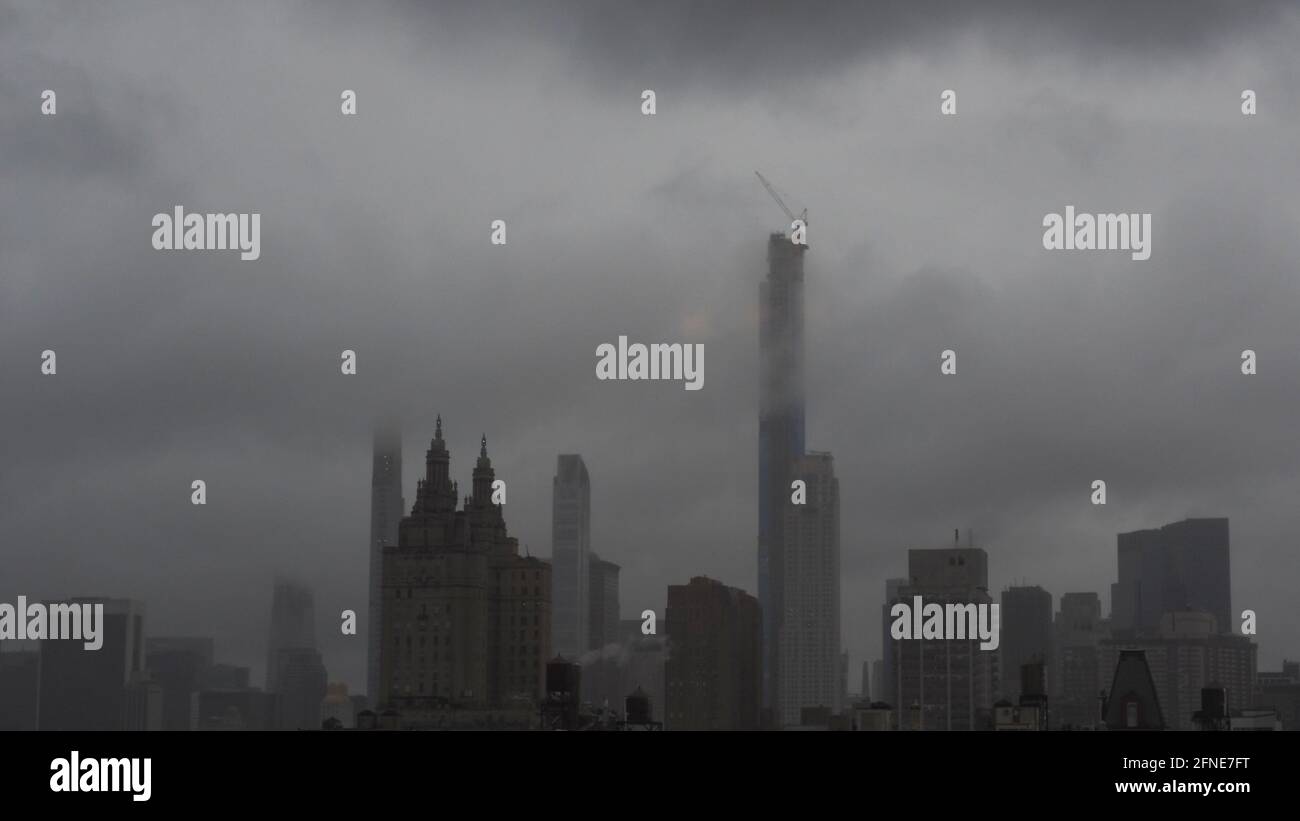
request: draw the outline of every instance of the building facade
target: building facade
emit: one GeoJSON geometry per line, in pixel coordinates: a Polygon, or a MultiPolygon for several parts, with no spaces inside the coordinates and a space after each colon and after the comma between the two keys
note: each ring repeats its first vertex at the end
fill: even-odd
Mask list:
{"type": "Polygon", "coordinates": [[[567,659],[575,661],[589,649],[590,581],[589,577],[591,506],[589,474],[581,455],[563,454],[558,457],[556,473],[553,479],[552,556],[554,585],[553,596],[554,612],[552,644],[555,652],[567,659]]]}
{"type": "MultiPolygon", "coordinates": [[[[993,696],[998,667],[996,650],[981,650],[979,638],[955,639],[896,639],[890,638],[893,660],[896,727],[912,730],[967,730],[986,729],[992,725],[993,696]]],[[[908,551],[909,583],[898,589],[898,600],[911,605],[915,596],[921,596],[926,604],[992,604],[988,591],[988,562],[986,552],[978,547],[908,551]]]]}
{"type": "Polygon", "coordinates": [[[395,709],[411,723],[452,710],[514,709],[527,710],[541,697],[545,665],[551,655],[551,565],[541,559],[519,555],[517,538],[509,536],[501,505],[492,503],[494,476],[484,436],[473,476],[472,493],[458,510],[458,489],[449,474],[450,459],[439,422],[426,457],[425,477],[418,482],[416,499],[409,515],[400,522],[398,544],[384,547],[381,680],[377,709],[395,709]]]}
{"type": "Polygon", "coordinates": [[[398,526],[406,508],[402,495],[402,469],[401,436],[395,425],[376,428],[373,444],[370,520],[370,537],[368,546],[369,566],[369,596],[367,626],[367,692],[372,695],[378,691],[381,665],[382,631],[381,611],[382,597],[383,546],[398,544],[398,526]]]}
{"type": "Polygon", "coordinates": [[[666,705],[665,728],[672,730],[740,730],[759,729],[761,720],[761,640],[762,622],[759,602],[745,592],[705,577],[694,577],[689,584],[669,586],[665,616],[669,645],[665,667],[666,705]]]}
{"type": "Polygon", "coordinates": [[[778,717],[782,726],[799,725],[804,708],[823,707],[838,715],[843,707],[844,661],[841,655],[839,490],[830,453],[812,453],[793,463],[794,476],[804,482],[807,496],[803,504],[786,503],[784,513],[781,585],[784,610],[778,632],[779,677],[778,682],[778,717]]]}
{"type": "Polygon", "coordinates": [[[592,553],[590,557],[589,568],[588,650],[599,650],[611,644],[616,644],[620,641],[619,565],[601,559],[592,553]]]}
{"type": "Polygon", "coordinates": [[[1018,706],[1021,693],[1021,679],[1020,672],[1022,665],[1033,662],[1050,663],[1053,611],[1051,593],[1038,586],[1013,586],[1002,592],[1000,614],[1000,697],[1018,706]]]}
{"type": "Polygon", "coordinates": [[[1220,688],[1227,690],[1227,710],[1234,711],[1253,706],[1256,694],[1257,647],[1248,637],[1221,633],[1213,616],[1209,612],[1166,613],[1156,634],[1134,638],[1115,637],[1100,642],[1103,671],[1115,671],[1125,651],[1141,651],[1146,660],[1167,729],[1197,730],[1193,715],[1201,707],[1201,689],[1220,688]]]}

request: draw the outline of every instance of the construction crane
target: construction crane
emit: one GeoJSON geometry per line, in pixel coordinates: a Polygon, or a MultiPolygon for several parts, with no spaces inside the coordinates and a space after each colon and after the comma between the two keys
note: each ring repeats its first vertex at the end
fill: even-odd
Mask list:
{"type": "Polygon", "coordinates": [[[785,204],[770,182],[757,170],[754,172],[766,190],[785,214],[792,224],[796,219],[802,221],[806,227],[808,224],[807,210],[806,207],[797,218],[785,204]]]}

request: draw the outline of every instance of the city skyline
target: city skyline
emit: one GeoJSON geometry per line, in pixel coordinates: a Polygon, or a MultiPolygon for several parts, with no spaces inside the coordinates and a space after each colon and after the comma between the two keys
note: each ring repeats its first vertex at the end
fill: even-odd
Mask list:
{"type": "Polygon", "coordinates": [[[398,408],[404,463],[418,465],[437,410],[449,421],[448,450],[470,458],[485,430],[510,493],[505,512],[522,551],[547,556],[556,454],[580,452],[600,484],[592,524],[600,558],[619,565],[622,617],[665,608],[667,588],[704,575],[757,596],[759,297],[768,234],[789,229],[751,173],[757,167],[812,216],[806,307],[807,444],[834,450],[841,507],[844,647],[854,663],[878,658],[885,579],[905,575],[907,549],[941,547],[956,527],[988,552],[991,594],[1011,585],[1096,594],[1109,615],[1116,536],[1199,515],[1232,520],[1231,605],[1259,614],[1259,666],[1270,670],[1300,653],[1300,626],[1292,615],[1300,446],[1291,434],[1300,379],[1292,195],[1300,186],[1292,139],[1300,119],[1296,14],[1207,13],[1173,32],[1153,24],[1141,49],[1123,50],[1071,10],[1046,14],[1032,39],[1015,14],[931,21],[897,9],[872,26],[848,10],[807,21],[830,48],[785,43],[791,10],[756,10],[740,49],[702,48],[731,32],[710,20],[667,19],[664,39],[636,34],[643,10],[602,11],[573,36],[537,11],[502,19],[385,6],[365,15],[332,6],[304,27],[294,17],[173,7],[137,21],[96,8],[53,29],[51,10],[4,5],[0,13],[0,107],[23,115],[0,124],[2,248],[0,550],[6,598],[57,599],[100,594],[146,602],[152,634],[212,636],[218,656],[264,680],[272,578],[288,572],[315,590],[318,644],[332,679],[366,690],[366,629],[342,636],[339,613],[367,613],[373,421],[398,408]],[[180,203],[192,211],[247,210],[263,214],[260,259],[153,251],[148,219],[180,203]],[[1043,251],[1040,220],[1070,203],[1082,210],[1153,212],[1151,259],[1043,251]],[[706,387],[596,380],[596,346],[621,337],[704,344],[710,365],[706,387]],[[246,39],[242,62],[188,33],[210,25],[246,39]],[[359,91],[359,116],[339,120],[340,89],[359,91]],[[59,115],[41,120],[39,90],[59,89],[59,115]],[[875,49],[838,40],[836,27],[864,29],[875,49]],[[1259,90],[1260,115],[1241,117],[1241,89],[1259,90]],[[958,91],[958,115],[940,120],[940,92],[958,91]],[[487,226],[507,219],[509,244],[492,247],[487,226]],[[642,117],[639,94],[657,88],[659,113],[642,117]],[[42,349],[58,350],[58,375],[39,373],[42,349]],[[1241,374],[1240,352],[1259,351],[1259,374],[1241,374]],[[357,375],[339,374],[341,350],[358,352],[357,375]],[[1108,482],[1107,505],[1090,504],[1091,482],[1108,482]],[[957,351],[957,374],[940,374],[943,350],[957,351]],[[193,480],[207,482],[207,504],[189,503],[193,480]]]}

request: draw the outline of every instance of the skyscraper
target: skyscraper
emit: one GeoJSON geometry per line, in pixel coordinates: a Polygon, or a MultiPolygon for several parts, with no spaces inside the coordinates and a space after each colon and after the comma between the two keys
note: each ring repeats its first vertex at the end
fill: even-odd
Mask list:
{"type": "Polygon", "coordinates": [[[881,617],[881,679],[880,686],[874,688],[872,697],[874,701],[883,702],[897,708],[896,691],[897,680],[896,661],[897,657],[890,631],[892,620],[890,614],[891,604],[899,598],[900,590],[909,583],[907,578],[892,578],[886,580],[886,588],[881,617]]]}
{"type": "Polygon", "coordinates": [[[1119,581],[1112,586],[1112,627],[1120,634],[1152,635],[1159,632],[1162,618],[1166,613],[1198,611],[1212,614],[1216,620],[1215,630],[1222,633],[1232,633],[1232,613],[1230,597],[1229,527],[1227,518],[1197,518],[1173,523],[1157,529],[1118,534],[1117,538],[1119,581]]]}
{"type": "MultiPolygon", "coordinates": [[[[894,660],[897,726],[901,729],[952,730],[982,730],[990,720],[996,651],[980,649],[980,639],[976,637],[964,639],[891,639],[894,660]]],[[[988,559],[985,550],[976,548],[908,550],[909,582],[898,590],[898,599],[912,606],[914,596],[921,596],[926,604],[992,604],[987,591],[988,559]]]]}
{"type": "Polygon", "coordinates": [[[1098,693],[1110,683],[1105,680],[1112,671],[1102,671],[1099,643],[1108,635],[1108,624],[1101,617],[1100,597],[1095,593],[1065,593],[1060,600],[1060,608],[1055,617],[1050,687],[1052,694],[1053,727],[1094,727],[1100,720],[1098,693]]]}
{"type": "Polygon", "coordinates": [[[274,585],[268,646],[266,684],[266,692],[278,692],[279,655],[284,651],[295,650],[314,650],[316,646],[313,593],[309,588],[282,578],[277,578],[274,585]]]}
{"type": "Polygon", "coordinates": [[[154,637],[147,639],[145,664],[150,676],[160,686],[162,701],[162,730],[193,730],[196,726],[197,697],[214,659],[214,640],[209,637],[154,637]]]}
{"type": "Polygon", "coordinates": [[[143,669],[143,634],[144,608],[141,603],[130,600],[85,598],[70,600],[77,603],[103,603],[102,646],[98,651],[87,651],[79,641],[44,641],[40,649],[40,665],[39,730],[126,730],[128,687],[143,669]]]}
{"type": "Polygon", "coordinates": [[[1049,665],[1052,640],[1052,595],[1039,586],[1014,586],[1002,591],[1000,617],[1000,685],[1001,697],[1018,705],[1021,692],[1021,666],[1035,661],[1049,665]]]}
{"type": "Polygon", "coordinates": [[[669,585],[665,620],[669,641],[665,673],[666,699],[665,728],[672,730],[732,730],[759,729],[761,716],[760,695],[761,616],[756,598],[707,577],[695,577],[686,585],[669,585]]]}
{"type": "Polygon", "coordinates": [[[595,553],[591,553],[589,564],[589,584],[588,650],[597,650],[620,641],[619,565],[600,559],[595,553]]]}
{"type": "Polygon", "coordinates": [[[380,427],[375,430],[373,446],[369,555],[369,596],[367,630],[367,693],[373,698],[378,691],[381,664],[380,657],[382,642],[382,584],[383,546],[397,544],[399,523],[405,511],[402,488],[401,434],[395,427],[380,427]]]}
{"type": "Polygon", "coordinates": [[[782,678],[778,643],[785,611],[784,596],[785,512],[790,503],[794,463],[804,456],[805,440],[804,373],[804,319],[803,302],[805,245],[796,245],[783,233],[772,233],[768,241],[768,274],[760,289],[760,337],[758,590],[763,619],[763,706],[775,715],[781,708],[778,692],[782,678]]]}
{"type": "Polygon", "coordinates": [[[803,504],[786,503],[783,507],[781,594],[784,610],[778,634],[779,678],[777,684],[779,712],[777,718],[783,726],[800,725],[802,709],[812,707],[826,708],[838,715],[843,703],[840,608],[839,492],[830,453],[812,453],[792,463],[793,475],[804,482],[807,497],[803,504]]]}
{"type": "Polygon", "coordinates": [[[591,505],[589,476],[581,455],[563,454],[558,457],[556,474],[553,480],[553,519],[552,542],[554,629],[553,644],[554,652],[574,662],[589,648],[590,542],[591,505]]]}

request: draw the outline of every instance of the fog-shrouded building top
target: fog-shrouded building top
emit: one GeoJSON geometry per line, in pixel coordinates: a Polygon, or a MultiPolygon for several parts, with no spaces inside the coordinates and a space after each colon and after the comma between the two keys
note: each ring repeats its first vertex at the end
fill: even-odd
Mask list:
{"type": "Polygon", "coordinates": [[[553,483],[552,540],[554,631],[552,644],[555,652],[569,660],[576,660],[589,650],[591,521],[590,481],[587,468],[581,456],[576,454],[560,454],[553,483]]]}
{"type": "Polygon", "coordinates": [[[763,705],[772,712],[780,711],[779,689],[782,678],[779,639],[785,608],[783,594],[785,512],[789,505],[794,463],[805,455],[804,349],[804,257],[806,246],[796,245],[783,233],[770,234],[767,248],[768,272],[760,291],[760,329],[758,563],[758,593],[763,619],[763,705]]]}
{"type": "Polygon", "coordinates": [[[279,654],[284,650],[316,649],[316,636],[314,620],[314,598],[311,588],[284,578],[276,578],[274,585],[269,636],[266,675],[266,691],[276,692],[278,685],[279,654]]]}

